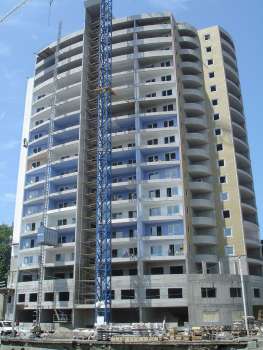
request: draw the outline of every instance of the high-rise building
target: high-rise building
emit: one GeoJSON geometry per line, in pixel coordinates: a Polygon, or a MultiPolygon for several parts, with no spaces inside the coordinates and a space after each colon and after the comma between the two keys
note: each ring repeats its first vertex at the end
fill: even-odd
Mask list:
{"type": "MultiPolygon", "coordinates": [[[[113,322],[160,321],[199,324],[229,324],[243,315],[242,286],[240,280],[240,270],[244,278],[244,291],[248,313],[256,316],[263,306],[262,269],[263,263],[245,120],[234,44],[229,34],[219,26],[197,30],[189,24],[176,22],[172,14],[164,13],[114,19],[113,31],[112,176],[112,318],[113,322]]],[[[92,6],[87,8],[85,29],[62,38],[59,44],[57,65],[55,58],[57,43],[53,43],[38,53],[34,76],[28,83],[23,133],[18,183],[15,222],[15,231],[9,287],[14,289],[7,306],[7,317],[30,323],[34,319],[39,293],[41,288],[41,321],[47,324],[55,322],[72,322],[74,326],[86,326],[94,323],[94,242],[96,158],[96,92],[98,73],[98,39],[99,25],[92,6]],[[42,254],[36,232],[45,218],[51,234],[58,233],[56,244],[44,247],[42,254]],[[43,281],[39,284],[41,262],[43,265],[43,281]]]]}

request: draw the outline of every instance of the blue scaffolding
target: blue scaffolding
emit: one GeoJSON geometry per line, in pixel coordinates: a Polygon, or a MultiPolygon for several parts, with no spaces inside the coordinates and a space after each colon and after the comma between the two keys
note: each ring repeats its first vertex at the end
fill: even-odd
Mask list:
{"type": "Polygon", "coordinates": [[[105,323],[109,323],[111,316],[111,185],[112,181],[111,170],[111,151],[112,147],[111,136],[111,129],[112,83],[112,0],[101,0],[100,5],[100,26],[99,59],[99,73],[98,96],[98,121],[97,144],[97,184],[96,207],[96,308],[96,320],[103,317],[105,323]]]}

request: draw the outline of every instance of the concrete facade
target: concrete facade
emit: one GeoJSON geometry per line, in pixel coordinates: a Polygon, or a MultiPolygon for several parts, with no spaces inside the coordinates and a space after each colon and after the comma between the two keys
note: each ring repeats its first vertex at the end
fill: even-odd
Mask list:
{"type": "MultiPolygon", "coordinates": [[[[262,268],[263,264],[245,123],[234,45],[230,36],[220,26],[197,30],[186,23],[177,23],[170,13],[137,16],[113,20],[113,85],[112,126],[112,292],[113,321],[120,322],[150,321],[155,322],[164,320],[180,324],[229,324],[243,315],[238,262],[239,256],[245,280],[245,289],[249,314],[256,314],[263,307],[262,268]]],[[[59,49],[58,80],[57,91],[53,91],[55,43],[39,53],[36,64],[29,131],[27,156],[23,157],[25,184],[19,183],[16,217],[21,216],[20,249],[13,257],[9,286],[15,289],[7,314],[8,319],[14,317],[22,322],[32,322],[36,305],[36,294],[38,290],[38,258],[40,251],[35,235],[43,217],[43,193],[47,160],[48,127],[54,93],[56,98],[49,197],[48,226],[58,231],[58,246],[45,248],[45,274],[43,286],[42,322],[48,324],[59,321],[77,326],[91,325],[94,321],[94,301],[83,274],[83,269],[93,271],[92,258],[85,260],[94,246],[85,247],[91,236],[91,204],[94,200],[94,194],[89,188],[92,169],[86,164],[92,164],[92,124],[89,118],[90,99],[89,92],[92,81],[90,70],[92,60],[96,57],[96,26],[88,10],[83,44],[83,31],[62,38],[59,49]],[[22,210],[20,194],[24,193],[22,210]]]]}

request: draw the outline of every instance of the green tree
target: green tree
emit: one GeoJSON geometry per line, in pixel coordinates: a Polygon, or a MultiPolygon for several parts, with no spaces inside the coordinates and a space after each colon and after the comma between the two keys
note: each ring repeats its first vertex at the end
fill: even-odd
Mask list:
{"type": "Polygon", "coordinates": [[[10,245],[12,233],[12,227],[7,225],[2,224],[4,225],[0,225],[0,282],[2,281],[6,281],[10,265],[11,247],[11,243],[10,245]]]}

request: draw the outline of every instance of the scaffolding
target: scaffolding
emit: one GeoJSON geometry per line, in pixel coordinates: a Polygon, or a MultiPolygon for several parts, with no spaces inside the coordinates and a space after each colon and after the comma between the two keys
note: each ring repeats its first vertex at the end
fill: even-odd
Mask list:
{"type": "Polygon", "coordinates": [[[54,130],[54,121],[56,114],[56,102],[57,98],[58,78],[58,70],[59,52],[61,37],[62,27],[62,23],[60,21],[58,31],[57,42],[54,54],[55,58],[53,80],[53,97],[51,102],[50,123],[49,121],[48,140],[47,150],[48,152],[47,159],[47,163],[45,175],[44,190],[44,206],[43,211],[42,222],[38,231],[38,242],[40,246],[39,268],[38,285],[37,307],[36,310],[36,321],[39,326],[41,322],[41,316],[43,293],[43,281],[45,277],[45,245],[55,245],[58,243],[53,240],[57,237],[56,231],[48,229],[48,213],[49,205],[50,183],[51,170],[52,158],[53,136],[54,130]],[[52,233],[54,233],[54,237],[52,239],[52,233]]]}

